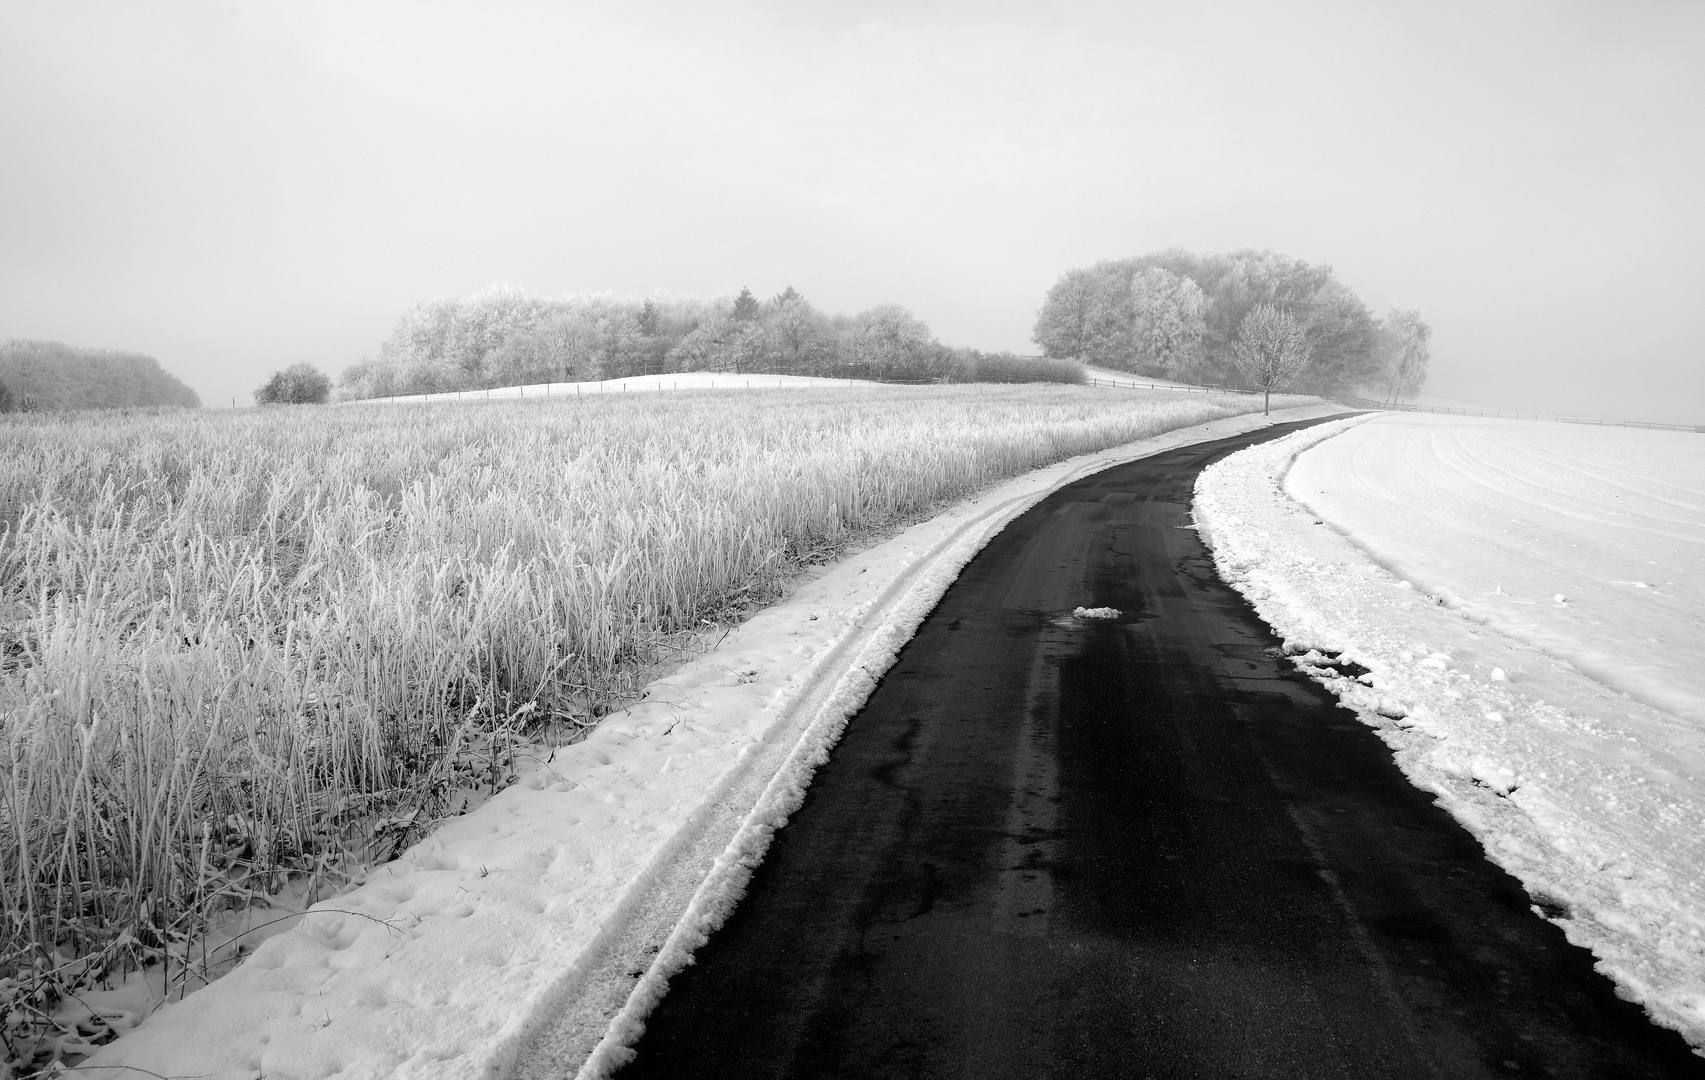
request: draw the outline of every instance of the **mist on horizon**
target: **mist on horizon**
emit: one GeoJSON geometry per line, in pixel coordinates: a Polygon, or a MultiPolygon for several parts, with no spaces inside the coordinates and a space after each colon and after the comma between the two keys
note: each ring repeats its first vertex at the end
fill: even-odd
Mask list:
{"type": "Polygon", "coordinates": [[[29,0],[0,10],[0,130],[10,166],[0,174],[0,335],[149,354],[213,405],[245,403],[272,372],[303,360],[335,374],[373,354],[410,305],[511,281],[539,294],[774,294],[790,284],[825,312],[901,303],[948,345],[1026,352],[1044,294],[1067,269],[1176,247],[1204,253],[1267,248],[1331,268],[1379,316],[1392,304],[1420,309],[1433,329],[1428,395],[1510,409],[1705,424],[1705,363],[1690,317],[1705,289],[1705,211],[1695,193],[1705,160],[1705,10],[1693,5],[1446,4],[1406,11],[1337,4],[1176,6],[862,3],[821,10],[759,3],[720,8],[657,2],[601,12],[528,2],[489,7],[181,2],[143,7],[29,0]]]}

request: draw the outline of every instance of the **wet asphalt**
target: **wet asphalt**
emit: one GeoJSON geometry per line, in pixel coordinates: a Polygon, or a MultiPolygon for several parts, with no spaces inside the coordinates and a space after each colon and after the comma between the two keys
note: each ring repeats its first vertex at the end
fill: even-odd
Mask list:
{"type": "Polygon", "coordinates": [[[966,569],[872,695],[774,843],[735,914],[673,982],[621,1078],[1345,1077],[1705,1077],[1705,1061],[1626,1002],[1460,826],[1402,777],[1381,740],[1283,659],[1272,634],[1218,577],[1189,520],[1196,472],[1223,454],[1302,425],[1179,449],[1100,473],[1061,490],[1009,525],[966,569]],[[1077,606],[1119,608],[1117,620],[1072,618],[1077,606]]]}

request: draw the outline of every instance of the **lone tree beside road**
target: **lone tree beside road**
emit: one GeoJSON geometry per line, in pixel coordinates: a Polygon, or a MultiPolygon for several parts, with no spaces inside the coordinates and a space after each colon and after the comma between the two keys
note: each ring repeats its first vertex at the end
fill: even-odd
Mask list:
{"type": "Polygon", "coordinates": [[[302,361],[272,375],[268,382],[253,393],[256,405],[273,404],[322,404],[328,402],[332,384],[330,378],[308,363],[302,361]]]}
{"type": "Polygon", "coordinates": [[[1264,392],[1264,415],[1268,415],[1271,391],[1287,383],[1306,367],[1310,358],[1310,350],[1304,331],[1289,314],[1272,305],[1262,304],[1252,309],[1243,319],[1233,351],[1234,362],[1239,373],[1264,392]]]}

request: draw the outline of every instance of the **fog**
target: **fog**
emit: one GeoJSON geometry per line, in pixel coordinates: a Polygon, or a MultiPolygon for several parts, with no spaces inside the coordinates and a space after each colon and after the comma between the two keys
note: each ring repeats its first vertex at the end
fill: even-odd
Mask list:
{"type": "Polygon", "coordinates": [[[1331,267],[1379,314],[1392,303],[1421,308],[1433,328],[1431,394],[1551,412],[1705,424],[1705,356],[1697,314],[1705,288],[1705,7],[1693,3],[1231,4],[386,4],[19,1],[0,7],[0,335],[150,352],[213,405],[245,404],[270,371],[302,359],[333,373],[376,349],[410,303],[511,281],[540,293],[774,293],[791,284],[821,309],[850,312],[888,300],[908,306],[948,344],[1025,351],[1044,292],[1066,268],[1176,246],[1206,252],[1264,246],[1331,267]]]}

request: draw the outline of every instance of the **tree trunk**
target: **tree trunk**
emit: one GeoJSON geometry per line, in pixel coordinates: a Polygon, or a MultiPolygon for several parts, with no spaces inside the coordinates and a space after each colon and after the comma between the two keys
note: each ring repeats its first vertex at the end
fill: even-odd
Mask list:
{"type": "Polygon", "coordinates": [[[1264,416],[1270,415],[1270,388],[1263,388],[1264,396],[1264,416]]]}

